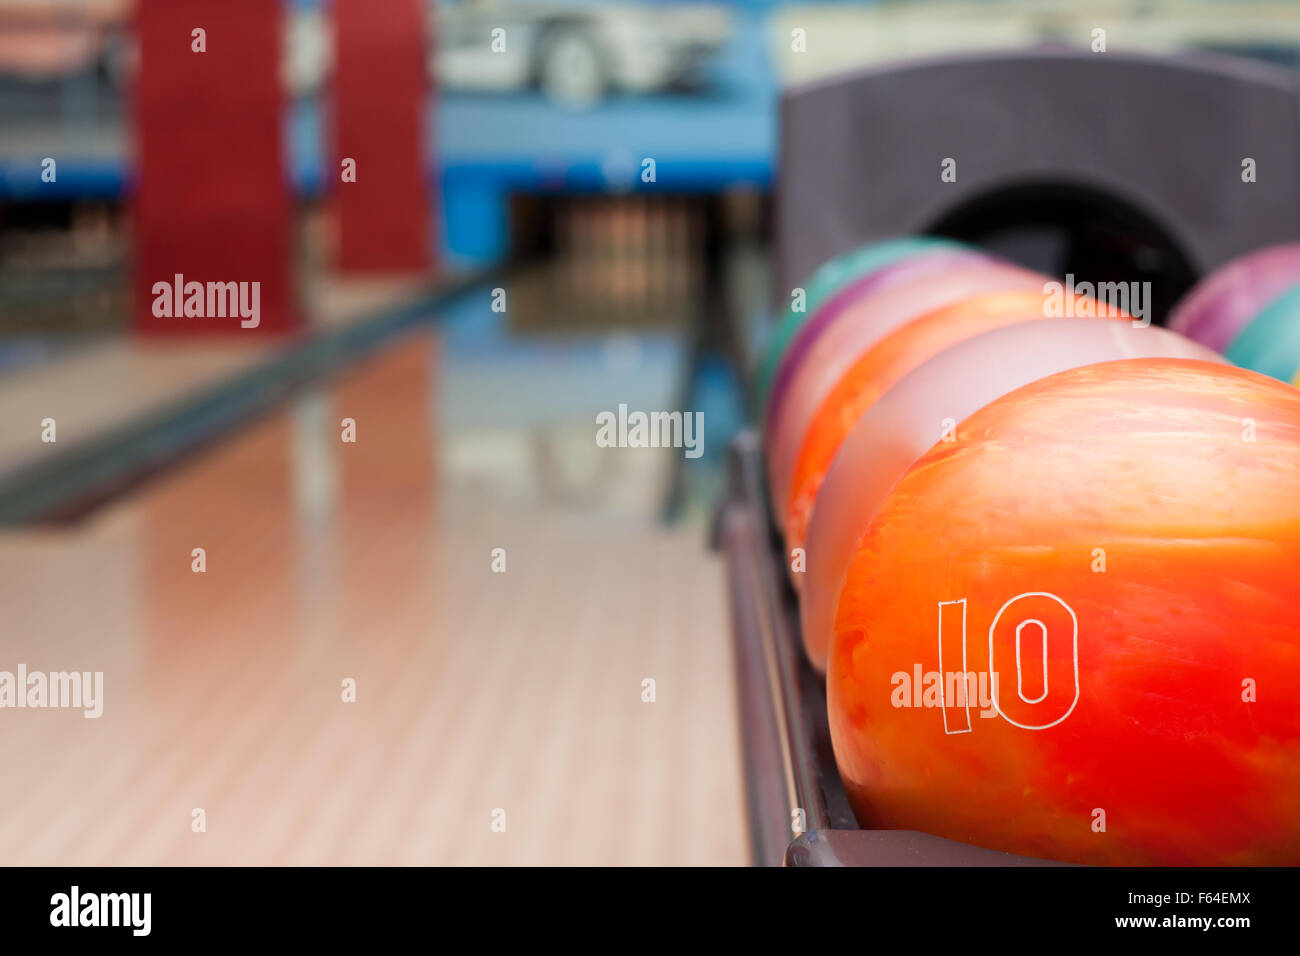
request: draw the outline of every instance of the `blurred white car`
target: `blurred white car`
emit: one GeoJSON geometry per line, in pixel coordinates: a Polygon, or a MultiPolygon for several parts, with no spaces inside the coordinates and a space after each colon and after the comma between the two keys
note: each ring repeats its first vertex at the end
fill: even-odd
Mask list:
{"type": "MultiPolygon", "coordinates": [[[[609,3],[586,0],[439,0],[429,3],[431,75],[447,90],[513,91],[538,87],[553,100],[571,106],[589,105],[611,91],[652,92],[697,80],[705,62],[730,39],[732,18],[725,6],[695,3],[609,3]]],[[[0,74],[35,80],[51,79],[94,68],[119,86],[136,61],[136,43],[127,26],[133,0],[0,0],[0,74]]],[[[287,91],[296,98],[318,94],[333,66],[333,47],[329,15],[319,4],[286,4],[283,73],[287,91]]]]}
{"type": "Polygon", "coordinates": [[[440,84],[452,90],[510,91],[538,87],[551,99],[568,106],[588,106],[610,91],[651,92],[698,80],[702,65],[726,43],[731,34],[731,15],[725,7],[704,4],[588,3],[577,0],[518,0],[509,3],[498,0],[444,0],[435,5],[437,48],[430,63],[440,84]]]}

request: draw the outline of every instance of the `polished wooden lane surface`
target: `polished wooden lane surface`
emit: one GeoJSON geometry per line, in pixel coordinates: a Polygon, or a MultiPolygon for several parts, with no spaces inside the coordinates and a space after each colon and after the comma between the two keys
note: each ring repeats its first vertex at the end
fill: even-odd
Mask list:
{"type": "Polygon", "coordinates": [[[432,385],[437,343],[422,336],[367,363],[333,389],[263,421],[74,530],[0,534],[0,669],[104,671],[103,716],[92,720],[70,710],[0,709],[0,860],[10,864],[471,864],[728,864],[745,862],[743,806],[723,573],[696,528],[670,531],[620,515],[499,493],[492,483],[440,459],[432,385]],[[344,416],[357,420],[357,444],[339,441],[344,416]],[[192,550],[206,549],[207,571],[192,572],[192,550]],[[506,573],[492,572],[493,548],[505,548],[506,573]],[[342,681],[356,681],[356,703],[341,700],[342,681]],[[656,702],[641,701],[645,678],[655,680],[656,702]],[[194,809],[206,814],[206,832],[193,832],[194,809]],[[505,811],[505,832],[491,829],[497,809],[505,811]]]}

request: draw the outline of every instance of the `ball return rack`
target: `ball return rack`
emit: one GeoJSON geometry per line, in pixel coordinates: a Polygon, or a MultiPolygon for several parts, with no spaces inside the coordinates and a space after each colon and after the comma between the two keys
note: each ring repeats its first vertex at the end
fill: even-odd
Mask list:
{"type": "MultiPolygon", "coordinates": [[[[1291,71],[1213,54],[1104,53],[1050,46],[1028,50],[968,53],[876,67],[797,86],[782,95],[773,295],[778,304],[821,263],[870,241],[901,235],[938,234],[970,242],[1048,274],[1152,282],[1170,301],[1208,271],[1247,251],[1300,236],[1300,83],[1291,71]],[[953,182],[940,182],[943,158],[952,156],[962,169],[953,182]],[[1242,179],[1244,157],[1261,170],[1257,182],[1242,179]]],[[[728,475],[712,536],[727,565],[752,856],[756,865],[973,866],[1059,865],[909,831],[863,829],[854,818],[835,766],[828,729],[824,683],[803,657],[796,600],[785,573],[782,542],[768,515],[758,436],[745,431],[729,446],[728,475]]]]}

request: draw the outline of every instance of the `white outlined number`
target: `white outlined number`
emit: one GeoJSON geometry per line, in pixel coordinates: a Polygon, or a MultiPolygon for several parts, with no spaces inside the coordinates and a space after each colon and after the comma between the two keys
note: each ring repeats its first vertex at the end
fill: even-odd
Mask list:
{"type": "MultiPolygon", "coordinates": [[[[1062,598],[1048,592],[1026,592],[1009,599],[996,614],[989,628],[988,665],[990,696],[993,709],[1012,725],[1031,730],[1044,730],[1063,722],[1073,711],[1079,699],[1078,622],[1075,612],[1062,598]],[[1012,685],[1000,679],[999,660],[1015,660],[1015,696],[1001,697],[1000,688],[1012,685]],[[1055,645],[1069,631],[1069,654],[1052,654],[1055,645]],[[1026,650],[1036,659],[1041,658],[1041,668],[1025,669],[1026,650]]],[[[947,673],[944,661],[953,662],[960,656],[962,681],[967,676],[966,598],[954,601],[939,602],[939,655],[942,710],[945,734],[970,732],[969,700],[942,701],[947,673]],[[960,606],[959,649],[955,646],[956,608],[960,606]],[[950,720],[950,709],[957,715],[950,720]]]]}

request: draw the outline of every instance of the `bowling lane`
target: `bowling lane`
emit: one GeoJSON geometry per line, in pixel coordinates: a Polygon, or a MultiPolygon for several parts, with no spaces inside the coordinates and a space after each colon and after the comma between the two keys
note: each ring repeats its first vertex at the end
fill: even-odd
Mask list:
{"type": "Polygon", "coordinates": [[[590,443],[559,424],[444,429],[465,396],[438,376],[440,343],[422,332],[359,366],[349,375],[258,423],[76,528],[0,534],[0,601],[7,638],[0,670],[103,671],[102,717],[87,720],[80,710],[4,709],[0,748],[0,857],[13,864],[739,864],[746,860],[736,717],[722,571],[697,525],[668,529],[651,520],[666,451],[618,450],[613,467],[592,468],[590,443]],[[339,440],[343,418],[356,420],[356,444],[339,440]],[[492,571],[494,548],[505,548],[505,573],[492,571]],[[643,702],[644,680],[654,680],[655,701],[643,702]],[[355,681],[355,702],[344,702],[346,681],[355,681]],[[206,571],[193,571],[201,547],[206,571]]]}

